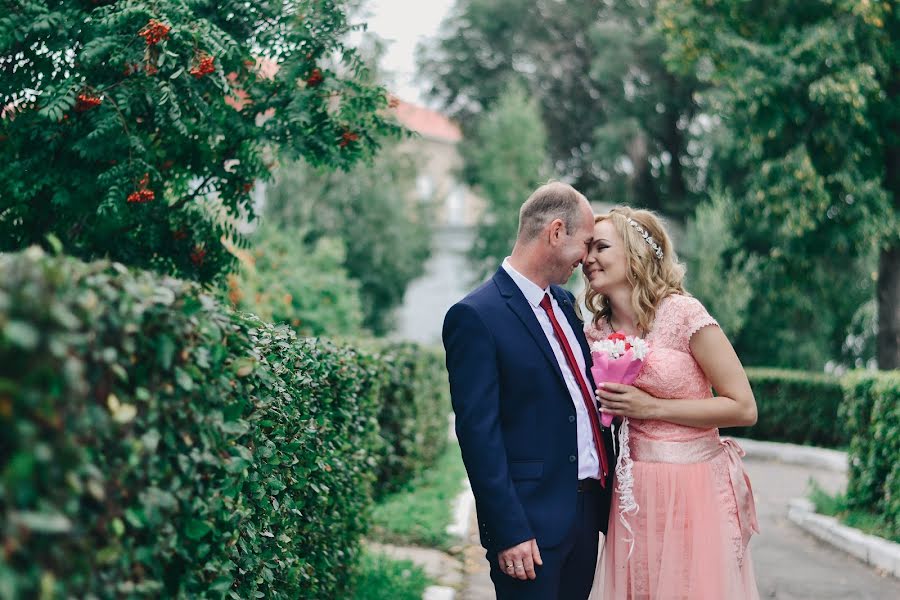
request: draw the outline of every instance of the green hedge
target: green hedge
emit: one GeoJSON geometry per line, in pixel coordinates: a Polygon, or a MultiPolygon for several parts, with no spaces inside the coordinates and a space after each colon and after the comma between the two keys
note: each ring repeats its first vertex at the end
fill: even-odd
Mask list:
{"type": "Polygon", "coordinates": [[[848,507],[874,513],[882,518],[887,529],[895,535],[900,534],[900,371],[881,372],[855,372],[848,375],[842,380],[845,398],[841,416],[852,436],[849,453],[850,465],[847,493],[848,507]]]}
{"type": "Polygon", "coordinates": [[[723,429],[723,434],[762,440],[814,445],[825,447],[845,447],[850,441],[849,431],[838,415],[843,396],[840,380],[836,377],[824,374],[790,370],[748,368],[746,371],[755,395],[758,409],[758,423],[751,427],[723,429]]]}
{"type": "Polygon", "coordinates": [[[380,434],[384,442],[377,472],[376,497],[380,498],[398,489],[426,466],[433,464],[447,445],[449,429],[448,416],[451,411],[448,382],[442,351],[408,343],[396,342],[378,345],[377,353],[383,379],[381,389],[381,407],[379,415],[380,434]]]}
{"type": "Polygon", "coordinates": [[[0,553],[0,597],[217,597],[348,598],[360,535],[364,532],[377,459],[383,451],[377,423],[380,371],[373,357],[321,341],[297,339],[293,331],[228,311],[192,284],[145,273],[131,273],[119,265],[46,257],[36,250],[0,257],[0,509],[5,552],[0,553]]]}

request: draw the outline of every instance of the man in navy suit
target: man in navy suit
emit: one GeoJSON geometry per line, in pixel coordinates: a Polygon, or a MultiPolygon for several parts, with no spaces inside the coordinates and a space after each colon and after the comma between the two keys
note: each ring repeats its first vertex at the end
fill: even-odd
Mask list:
{"type": "Polygon", "coordinates": [[[573,305],[574,297],[561,287],[585,258],[593,236],[594,216],[586,198],[566,183],[552,182],[537,189],[521,207],[517,240],[513,251],[491,279],[451,308],[444,319],[443,333],[458,440],[475,497],[482,546],[486,548],[497,599],[579,600],[589,596],[597,557],[599,533],[607,528],[614,464],[611,435],[600,426],[589,369],[589,349],[573,305]]]}

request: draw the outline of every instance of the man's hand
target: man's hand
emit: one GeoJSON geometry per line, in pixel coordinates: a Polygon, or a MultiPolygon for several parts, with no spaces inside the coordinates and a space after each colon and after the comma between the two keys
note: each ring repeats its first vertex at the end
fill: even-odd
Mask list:
{"type": "Polygon", "coordinates": [[[508,576],[522,580],[529,579],[533,580],[537,577],[533,565],[543,565],[538,547],[535,539],[531,539],[503,551],[498,554],[498,559],[501,570],[508,576]]]}

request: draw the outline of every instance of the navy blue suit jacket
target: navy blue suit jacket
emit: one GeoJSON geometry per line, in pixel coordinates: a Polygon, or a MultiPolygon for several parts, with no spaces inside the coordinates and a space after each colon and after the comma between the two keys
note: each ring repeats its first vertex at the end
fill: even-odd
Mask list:
{"type": "MultiPolygon", "coordinates": [[[[482,545],[490,552],[500,551],[536,537],[539,548],[554,546],[562,542],[574,524],[578,478],[576,415],[572,399],[551,347],[529,303],[511,277],[501,268],[490,280],[449,309],[444,321],[443,337],[458,439],[475,498],[482,545]]],[[[590,365],[589,349],[573,305],[573,296],[561,287],[551,286],[551,291],[578,338],[586,365],[590,365]]],[[[606,490],[596,510],[601,511],[601,530],[605,532],[608,519],[612,476],[608,479],[606,490]]],[[[612,472],[614,464],[611,436],[608,431],[603,433],[612,472]]],[[[591,391],[595,387],[588,368],[585,376],[591,391]]]]}

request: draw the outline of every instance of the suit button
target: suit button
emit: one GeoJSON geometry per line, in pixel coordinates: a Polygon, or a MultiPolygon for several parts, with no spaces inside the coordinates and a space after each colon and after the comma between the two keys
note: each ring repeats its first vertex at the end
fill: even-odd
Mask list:
{"type": "Polygon", "coordinates": [[[570,415],[568,419],[570,423],[574,423],[576,420],[576,419],[575,415],[570,415]]]}
{"type": "Polygon", "coordinates": [[[577,459],[578,458],[574,455],[570,455],[569,458],[569,462],[570,462],[574,463],[577,459]]]}

